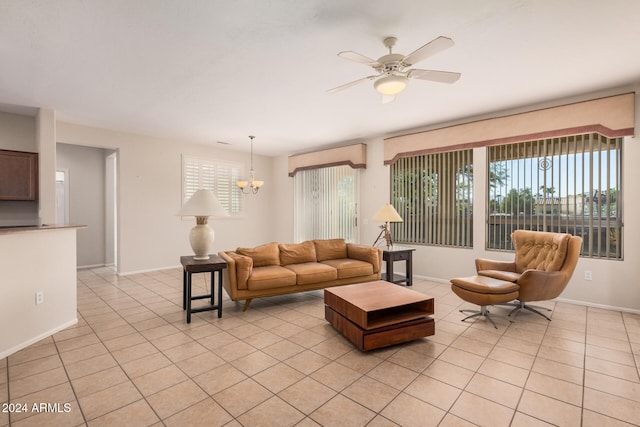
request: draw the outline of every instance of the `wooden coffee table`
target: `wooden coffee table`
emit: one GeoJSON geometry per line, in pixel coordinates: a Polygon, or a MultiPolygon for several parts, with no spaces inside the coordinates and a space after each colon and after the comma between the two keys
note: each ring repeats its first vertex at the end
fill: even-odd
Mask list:
{"type": "Polygon", "coordinates": [[[365,351],[409,341],[435,334],[435,321],[430,316],[434,314],[434,298],[420,293],[382,280],[328,288],[324,290],[325,319],[360,350],[365,351]]]}

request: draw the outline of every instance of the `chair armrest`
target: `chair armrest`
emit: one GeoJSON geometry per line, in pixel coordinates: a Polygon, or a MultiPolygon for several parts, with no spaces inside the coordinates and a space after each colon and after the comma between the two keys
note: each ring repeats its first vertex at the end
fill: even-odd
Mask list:
{"type": "Polygon", "coordinates": [[[379,272],[381,268],[382,260],[382,251],[380,248],[364,245],[349,243],[347,245],[347,254],[349,258],[355,259],[367,262],[373,264],[373,273],[375,274],[379,272]]]}
{"type": "Polygon", "coordinates": [[[476,271],[487,270],[495,270],[511,272],[516,273],[516,266],[514,261],[502,261],[479,258],[475,260],[476,267],[476,271]]]}

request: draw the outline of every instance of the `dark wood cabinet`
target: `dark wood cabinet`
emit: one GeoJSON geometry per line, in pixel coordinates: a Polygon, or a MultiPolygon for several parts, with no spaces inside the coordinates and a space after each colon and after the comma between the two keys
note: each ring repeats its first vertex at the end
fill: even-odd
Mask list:
{"type": "Polygon", "coordinates": [[[0,150],[0,201],[36,201],[38,198],[38,153],[0,150]]]}

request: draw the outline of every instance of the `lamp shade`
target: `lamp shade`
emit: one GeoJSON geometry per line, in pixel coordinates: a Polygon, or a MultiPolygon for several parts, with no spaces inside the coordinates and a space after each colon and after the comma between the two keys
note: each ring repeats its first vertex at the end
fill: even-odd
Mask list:
{"type": "Polygon", "coordinates": [[[229,216],[225,209],[218,200],[212,191],[203,189],[198,189],[178,212],[178,215],[183,216],[208,217],[224,217],[229,216]]]}
{"type": "Polygon", "coordinates": [[[385,204],[380,208],[372,218],[373,221],[390,222],[403,222],[403,220],[394,207],[390,204],[385,204]]]}

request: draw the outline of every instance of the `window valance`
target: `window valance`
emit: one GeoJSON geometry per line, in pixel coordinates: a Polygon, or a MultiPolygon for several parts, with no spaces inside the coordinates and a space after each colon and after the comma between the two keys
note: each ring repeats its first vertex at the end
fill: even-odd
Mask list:
{"type": "Polygon", "coordinates": [[[356,144],[354,145],[340,147],[296,155],[289,156],[288,161],[288,173],[291,178],[300,170],[313,169],[342,165],[348,165],[354,168],[366,168],[366,144],[356,144]]]}
{"type": "Polygon", "coordinates": [[[394,164],[397,159],[447,150],[466,149],[481,146],[520,142],[531,140],[589,133],[597,133],[610,138],[634,135],[635,122],[635,92],[592,100],[484,120],[384,139],[384,165],[394,164]]]}

